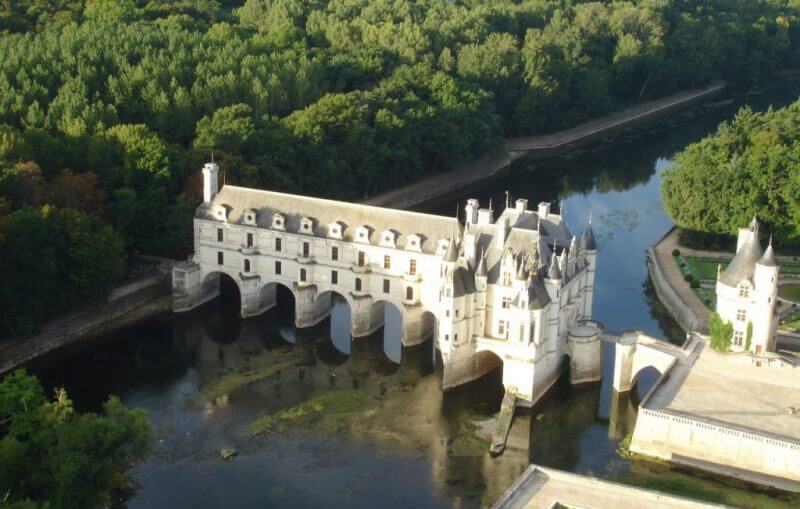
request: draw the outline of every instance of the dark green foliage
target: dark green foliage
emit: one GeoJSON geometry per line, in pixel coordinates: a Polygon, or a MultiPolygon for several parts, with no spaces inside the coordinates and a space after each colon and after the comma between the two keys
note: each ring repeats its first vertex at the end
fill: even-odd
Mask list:
{"type": "Polygon", "coordinates": [[[680,250],[676,248],[677,249],[673,249],[672,254],[673,257],[677,257],[680,256],[680,250]]]}
{"type": "Polygon", "coordinates": [[[728,322],[724,322],[718,314],[715,312],[711,314],[709,322],[709,334],[711,347],[717,351],[726,352],[730,350],[733,328],[732,323],[728,322]]]}
{"type": "Polygon", "coordinates": [[[755,113],[745,107],[732,121],[721,124],[716,133],[688,147],[676,157],[676,165],[665,171],[662,183],[662,198],[668,215],[682,228],[694,234],[681,239],[689,241],[711,237],[705,244],[719,244],[719,237],[731,238],[741,226],[747,225],[755,213],[763,225],[762,231],[772,233],[777,244],[793,248],[800,247],[800,139],[800,101],[780,110],[755,113]]]}
{"type": "Polygon", "coordinates": [[[685,281],[691,283],[693,280],[693,275],[688,273],[684,275],[684,279],[685,281]]]}
{"type": "Polygon", "coordinates": [[[753,330],[753,326],[752,322],[748,322],[747,330],[746,332],[746,336],[745,351],[749,351],[751,346],[752,340],[753,330]]]}
{"type": "Polygon", "coordinates": [[[124,472],[131,462],[146,457],[152,448],[153,432],[145,411],[125,409],[117,398],[111,397],[105,405],[103,416],[91,413],[80,414],[75,411],[65,391],[57,391],[53,401],[48,401],[38,381],[23,370],[18,370],[6,376],[0,383],[0,491],[7,502],[20,504],[49,503],[51,507],[76,508],[97,507],[107,505],[111,492],[125,488],[124,472]]]}

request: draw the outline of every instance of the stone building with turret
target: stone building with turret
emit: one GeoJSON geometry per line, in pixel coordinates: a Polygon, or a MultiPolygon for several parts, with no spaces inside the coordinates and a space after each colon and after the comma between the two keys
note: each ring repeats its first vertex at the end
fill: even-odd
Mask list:
{"type": "Polygon", "coordinates": [[[530,211],[527,200],[507,201],[497,217],[492,205],[482,208],[477,199],[468,200],[463,223],[458,217],[447,217],[226,185],[218,190],[216,163],[204,166],[204,202],[198,207],[194,221],[194,255],[173,270],[173,309],[186,312],[217,296],[220,277],[230,277],[239,287],[242,317],[255,316],[274,306],[278,284],[289,289],[295,298],[296,327],[312,326],[330,315],[333,294],[342,298],[350,306],[352,338],[367,336],[383,326],[385,306],[395,306],[402,316],[402,345],[411,347],[431,337],[443,360],[443,384],[446,389],[474,380],[502,363],[504,386],[529,404],[539,398],[567,368],[574,383],[600,380],[601,372],[599,327],[591,320],[597,245],[590,225],[579,238],[570,233],[561,214],[545,203],[530,211]]]}
{"type": "Polygon", "coordinates": [[[766,250],[762,249],[759,237],[759,225],[755,216],[748,227],[739,229],[735,256],[725,270],[718,270],[716,289],[717,302],[716,311],[723,320],[733,324],[733,335],[731,339],[731,347],[733,351],[749,351],[757,354],[775,349],[777,322],[776,308],[779,266],[770,240],[766,250]]]}

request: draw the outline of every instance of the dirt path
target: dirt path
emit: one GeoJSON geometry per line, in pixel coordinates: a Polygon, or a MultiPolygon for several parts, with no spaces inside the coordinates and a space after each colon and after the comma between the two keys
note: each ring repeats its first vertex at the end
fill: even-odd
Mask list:
{"type": "Polygon", "coordinates": [[[672,251],[677,248],[683,253],[687,250],[678,244],[678,229],[673,227],[671,231],[657,244],[654,247],[654,253],[657,258],[665,279],[681,300],[699,319],[707,323],[710,317],[711,311],[706,307],[684,279],[683,275],[672,255],[672,251]]]}
{"type": "Polygon", "coordinates": [[[397,208],[407,208],[470,185],[499,173],[508,167],[514,161],[522,157],[547,157],[573,149],[606,136],[644,120],[649,120],[674,110],[687,107],[720,92],[728,85],[724,82],[717,82],[706,87],[689,90],[663,98],[643,103],[608,116],[587,122],[573,128],[546,135],[537,135],[509,139],[498,153],[487,155],[473,161],[458,169],[433,175],[413,184],[381,194],[366,200],[362,203],[370,205],[397,208]]]}

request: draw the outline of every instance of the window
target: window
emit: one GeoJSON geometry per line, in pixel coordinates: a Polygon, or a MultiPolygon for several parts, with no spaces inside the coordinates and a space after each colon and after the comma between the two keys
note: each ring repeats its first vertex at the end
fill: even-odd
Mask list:
{"type": "Polygon", "coordinates": [[[414,296],[414,292],[413,287],[408,286],[406,290],[406,299],[410,301],[411,300],[413,300],[414,296]]]}
{"type": "Polygon", "coordinates": [[[360,292],[362,289],[362,282],[361,278],[356,278],[355,281],[355,291],[356,291],[360,292]]]}
{"type": "Polygon", "coordinates": [[[280,275],[281,274],[282,266],[280,261],[276,261],[275,264],[275,273],[276,275],[280,275]]]}
{"type": "Polygon", "coordinates": [[[276,237],[275,240],[275,251],[276,251],[280,252],[282,249],[282,240],[280,237],[276,237]]]}
{"type": "Polygon", "coordinates": [[[224,236],[223,229],[219,228],[218,230],[217,228],[217,241],[219,242],[223,242],[224,238],[224,236]]]}
{"type": "Polygon", "coordinates": [[[219,251],[217,254],[217,261],[218,265],[223,265],[224,261],[224,257],[223,252],[219,251]]]}
{"type": "Polygon", "coordinates": [[[335,246],[331,248],[331,259],[335,261],[339,259],[339,256],[338,247],[335,246]]]}
{"type": "Polygon", "coordinates": [[[416,269],[417,271],[416,263],[416,259],[411,258],[409,262],[409,274],[412,275],[416,275],[416,269]]]}
{"type": "Polygon", "coordinates": [[[384,279],[383,282],[383,292],[388,294],[390,291],[390,280],[388,279],[384,279]]]}
{"type": "Polygon", "coordinates": [[[387,255],[388,256],[384,256],[384,269],[390,269],[391,267],[391,257],[387,255]]]}
{"type": "Polygon", "coordinates": [[[739,297],[749,297],[749,288],[748,288],[745,286],[739,286],[739,297]]]}
{"type": "Polygon", "coordinates": [[[454,343],[457,343],[458,339],[458,334],[454,334],[454,343]]]}
{"type": "Polygon", "coordinates": [[[450,316],[450,310],[446,310],[445,312],[445,316],[449,318],[450,316]]]}
{"type": "Polygon", "coordinates": [[[503,285],[505,285],[507,286],[511,284],[511,276],[510,272],[504,272],[503,277],[503,285]]]}
{"type": "Polygon", "coordinates": [[[244,262],[244,272],[250,272],[250,260],[245,259],[244,262]]]}
{"type": "Polygon", "coordinates": [[[299,273],[299,277],[301,282],[305,282],[307,278],[307,272],[305,268],[301,268],[299,273]]]}
{"type": "Polygon", "coordinates": [[[734,331],[733,336],[733,341],[734,345],[741,347],[743,345],[744,339],[744,332],[742,331],[734,331]]]}
{"type": "Polygon", "coordinates": [[[359,251],[358,254],[358,265],[359,267],[363,267],[365,264],[365,254],[363,251],[359,251]]]}
{"type": "Polygon", "coordinates": [[[445,341],[449,341],[449,335],[447,334],[445,334],[444,339],[445,341]]]}
{"type": "Polygon", "coordinates": [[[746,319],[746,310],[740,309],[738,311],[737,309],[736,319],[739,321],[745,321],[746,319]]]}
{"type": "Polygon", "coordinates": [[[498,322],[498,336],[503,337],[505,337],[507,330],[507,325],[508,325],[506,320],[501,320],[499,321],[498,322]]]}
{"type": "Polygon", "coordinates": [[[457,308],[455,311],[455,317],[458,318],[459,316],[459,311],[457,308]]]}
{"type": "Polygon", "coordinates": [[[334,269],[331,273],[331,283],[334,284],[338,284],[338,272],[335,270],[334,269]]]}
{"type": "Polygon", "coordinates": [[[509,309],[510,307],[511,299],[507,297],[503,297],[505,298],[502,298],[501,305],[502,309],[509,309]]]}
{"type": "Polygon", "coordinates": [[[247,247],[252,247],[253,245],[253,234],[251,233],[247,233],[247,247]]]}
{"type": "Polygon", "coordinates": [[[303,257],[305,258],[309,257],[309,255],[310,247],[308,242],[303,242],[303,257]]]}
{"type": "Polygon", "coordinates": [[[452,288],[448,287],[447,287],[445,291],[445,296],[448,297],[452,297],[452,288]]]}

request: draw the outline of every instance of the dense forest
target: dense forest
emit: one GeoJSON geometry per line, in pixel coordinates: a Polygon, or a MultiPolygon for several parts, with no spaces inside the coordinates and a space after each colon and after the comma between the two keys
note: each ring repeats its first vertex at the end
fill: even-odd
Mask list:
{"type": "Polygon", "coordinates": [[[0,296],[0,336],[31,332],[46,314],[101,299],[121,273],[118,267],[123,251],[184,256],[190,244],[190,214],[198,199],[198,170],[213,148],[226,182],[356,200],[455,166],[498,146],[504,136],[556,130],[629,104],[721,78],[749,82],[798,63],[800,5],[794,0],[649,0],[588,2],[580,0],[424,0],[413,2],[394,0],[0,0],[0,276],[5,281],[0,296]]]}
{"type": "Polygon", "coordinates": [[[761,223],[761,232],[773,235],[777,247],[796,253],[800,248],[800,100],[782,109],[757,113],[747,108],[742,109],[731,122],[722,123],[716,133],[688,147],[676,157],[676,164],[664,172],[661,191],[666,212],[684,231],[682,240],[686,243],[702,247],[726,247],[732,244],[738,228],[748,224],[755,213],[761,223]]]}
{"type": "Polygon", "coordinates": [[[146,413],[140,409],[130,410],[123,407],[118,398],[110,397],[103,407],[103,414],[79,413],[63,389],[57,390],[54,398],[49,399],[39,381],[21,369],[6,375],[0,382],[0,506],[7,508],[71,508],[112,507],[111,497],[127,487],[125,472],[132,462],[146,457],[153,448],[154,432],[146,413]]]}

